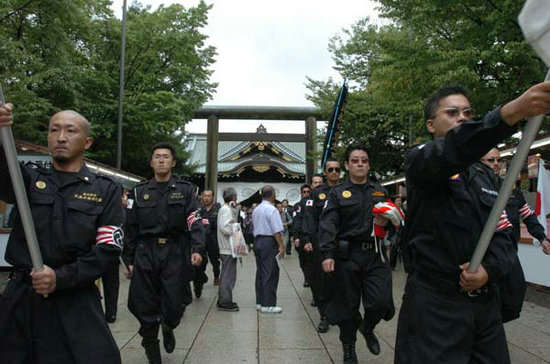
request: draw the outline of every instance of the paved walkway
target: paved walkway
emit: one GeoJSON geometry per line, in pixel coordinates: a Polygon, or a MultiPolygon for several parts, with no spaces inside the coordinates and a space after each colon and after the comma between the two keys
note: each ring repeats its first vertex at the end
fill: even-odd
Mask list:
{"type": "MultiPolygon", "coordinates": [[[[297,258],[295,254],[281,261],[281,271],[277,302],[284,310],[281,315],[258,314],[255,309],[254,283],[255,265],[253,257],[243,258],[243,264],[238,266],[238,279],[233,298],[240,306],[240,312],[221,312],[216,310],[217,290],[210,281],[205,285],[202,297],[188,306],[181,325],[175,330],[177,345],[173,354],[163,353],[163,363],[218,363],[222,364],[245,363],[278,364],[289,363],[340,363],[342,356],[337,327],[332,327],[327,334],[318,334],[315,329],[318,321],[317,309],[310,306],[311,296],[309,288],[302,288],[303,279],[298,266],[297,258]]],[[[550,309],[526,301],[522,317],[506,327],[513,364],[539,364],[550,363],[550,309]]],[[[138,322],[126,309],[128,281],[121,277],[121,295],[117,322],[110,326],[122,353],[123,363],[147,363],[137,332],[138,322]]],[[[366,349],[362,336],[358,336],[357,351],[361,363],[393,363],[393,353],[397,321],[397,316],[389,322],[381,322],[376,329],[383,352],[378,356],[374,356],[366,349]]],[[[405,275],[401,272],[394,272],[394,294],[396,305],[400,307],[405,275]]]]}
{"type": "MultiPolygon", "coordinates": [[[[318,334],[315,329],[318,322],[317,310],[310,306],[311,296],[309,288],[302,288],[303,278],[294,253],[280,262],[281,271],[278,295],[278,302],[284,309],[281,315],[258,314],[255,309],[254,281],[255,267],[253,256],[243,259],[243,264],[238,266],[238,279],[233,298],[239,303],[241,310],[237,312],[221,312],[216,310],[217,290],[210,280],[204,288],[203,295],[188,306],[181,324],[175,331],[177,343],[175,351],[171,354],[163,353],[163,364],[197,363],[222,364],[244,363],[265,364],[305,363],[310,364],[341,363],[342,356],[337,327],[332,327],[328,333],[318,334]]],[[[522,318],[505,325],[513,364],[550,364],[550,293],[540,293],[536,303],[525,301],[522,318]]],[[[121,287],[117,322],[109,325],[121,351],[124,364],[147,364],[144,351],[140,344],[141,339],[137,333],[139,324],[126,308],[129,281],[121,275],[121,287]]],[[[357,351],[360,363],[393,363],[393,352],[397,320],[397,316],[389,322],[382,321],[375,330],[381,342],[382,353],[378,356],[371,355],[366,348],[362,337],[358,335],[357,351]]],[[[400,307],[405,277],[404,273],[397,271],[394,275],[394,294],[396,306],[400,307]]],[[[7,273],[0,272],[0,292],[7,278],[7,273]]]]}

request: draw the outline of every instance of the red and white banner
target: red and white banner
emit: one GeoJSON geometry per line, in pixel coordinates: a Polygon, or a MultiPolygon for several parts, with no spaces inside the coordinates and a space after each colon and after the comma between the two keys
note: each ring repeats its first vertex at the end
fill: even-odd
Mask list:
{"type": "Polygon", "coordinates": [[[544,168],[544,162],[541,160],[539,164],[538,180],[537,185],[536,206],[535,213],[540,224],[544,227],[545,235],[548,236],[547,225],[547,221],[546,217],[550,212],[550,172],[544,168]]]}

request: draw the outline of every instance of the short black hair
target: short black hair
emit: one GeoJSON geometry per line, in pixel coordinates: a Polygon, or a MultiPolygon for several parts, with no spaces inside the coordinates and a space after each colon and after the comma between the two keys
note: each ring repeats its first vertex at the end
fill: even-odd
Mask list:
{"type": "Polygon", "coordinates": [[[366,145],[362,144],[352,144],[348,146],[345,151],[345,161],[349,162],[349,158],[352,152],[356,150],[361,150],[368,154],[368,150],[366,145]]]}
{"type": "Polygon", "coordinates": [[[431,95],[427,100],[424,107],[424,117],[426,121],[434,117],[435,114],[439,105],[440,100],[447,97],[451,95],[462,95],[469,100],[469,92],[463,87],[459,85],[452,85],[441,88],[431,95]]]}
{"type": "Polygon", "coordinates": [[[300,188],[300,192],[302,192],[305,188],[309,188],[311,191],[311,188],[309,184],[303,184],[300,188]]]}
{"type": "Polygon", "coordinates": [[[166,149],[170,150],[171,153],[174,160],[178,159],[177,158],[176,155],[176,151],[173,145],[167,142],[160,142],[156,144],[151,148],[151,156],[154,154],[155,150],[160,149],[166,149]]]}
{"type": "Polygon", "coordinates": [[[339,163],[341,162],[337,159],[332,157],[330,158],[328,158],[325,162],[325,167],[326,169],[326,164],[329,162],[335,162],[339,163]]]}
{"type": "Polygon", "coordinates": [[[223,191],[223,198],[225,203],[229,203],[229,202],[233,201],[234,198],[236,198],[237,194],[236,190],[234,188],[230,187],[229,187],[224,190],[223,191]]]}

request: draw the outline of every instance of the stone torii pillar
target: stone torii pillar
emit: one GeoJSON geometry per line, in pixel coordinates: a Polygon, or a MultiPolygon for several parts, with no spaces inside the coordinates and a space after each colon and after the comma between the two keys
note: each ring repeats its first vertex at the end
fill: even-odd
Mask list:
{"type": "Polygon", "coordinates": [[[305,145],[306,153],[306,183],[312,183],[312,178],[316,171],[316,163],[317,159],[316,152],[316,120],[315,116],[308,116],[305,121],[305,135],[306,141],[305,145]]]}
{"type": "Polygon", "coordinates": [[[205,176],[205,188],[213,191],[214,198],[218,199],[216,195],[217,187],[218,146],[219,134],[219,117],[213,114],[208,117],[207,126],[207,152],[205,176]]]}

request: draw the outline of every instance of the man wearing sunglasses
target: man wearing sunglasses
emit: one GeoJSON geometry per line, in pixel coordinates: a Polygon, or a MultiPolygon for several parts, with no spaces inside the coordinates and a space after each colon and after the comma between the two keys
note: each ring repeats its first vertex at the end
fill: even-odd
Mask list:
{"type": "Polygon", "coordinates": [[[459,87],[448,87],[439,90],[427,100],[424,111],[427,128],[434,140],[412,147],[405,156],[405,172],[407,180],[408,213],[403,238],[407,243],[404,253],[408,278],[399,317],[395,353],[395,364],[444,363],[461,363],[506,364],[510,362],[495,286],[508,271],[514,255],[510,223],[503,211],[490,245],[478,269],[474,272],[468,272],[469,263],[498,192],[488,186],[471,167],[493,147],[517,131],[516,125],[521,119],[550,112],[550,81],[532,87],[516,99],[490,112],[482,120],[471,120],[471,106],[466,91],[459,87]]]}
{"type": "MultiPolygon", "coordinates": [[[[527,286],[523,270],[517,254],[518,250],[518,243],[520,239],[520,219],[526,226],[528,231],[541,245],[546,254],[550,254],[550,243],[545,235],[544,228],[538,221],[534,212],[527,203],[520,188],[515,188],[507,204],[506,209],[509,221],[512,225],[512,229],[515,253],[513,258],[513,262],[510,268],[510,272],[499,282],[499,291],[500,295],[502,320],[504,323],[519,318],[522,308],[527,286]]],[[[500,171],[500,154],[498,148],[492,148],[486,155],[481,158],[480,162],[496,176],[498,186],[502,182],[497,178],[500,171]]]]}
{"type": "Polygon", "coordinates": [[[358,363],[355,348],[357,329],[364,337],[369,351],[376,356],[380,353],[380,345],[373,329],[383,319],[390,320],[395,311],[393,303],[391,268],[385,261],[380,242],[374,235],[375,225],[386,224],[373,215],[373,207],[379,202],[385,202],[388,198],[387,192],[381,185],[367,178],[370,167],[368,153],[365,145],[348,145],[345,154],[345,166],[349,173],[349,179],[331,190],[325,202],[319,223],[319,245],[321,250],[323,271],[332,275],[335,283],[334,292],[324,312],[331,324],[338,324],[340,331],[340,340],[342,344],[344,356],[344,363],[358,363]],[[364,319],[360,311],[361,302],[364,308],[364,319]]]}
{"type": "Polygon", "coordinates": [[[320,322],[317,328],[318,333],[326,333],[329,329],[329,323],[325,313],[327,301],[330,291],[328,288],[329,279],[322,269],[322,256],[319,247],[319,218],[328,196],[331,190],[339,184],[341,170],[339,161],[335,159],[328,159],[325,164],[324,174],[326,179],[326,183],[322,183],[322,176],[321,183],[313,188],[310,199],[306,202],[306,206],[304,210],[304,218],[303,239],[305,243],[304,250],[310,254],[311,258],[309,263],[306,267],[306,276],[311,285],[312,295],[320,315],[320,322]]]}
{"type": "Polygon", "coordinates": [[[311,191],[311,187],[307,184],[303,184],[300,189],[301,196],[301,200],[294,205],[294,209],[292,219],[293,219],[294,239],[294,245],[298,254],[299,264],[304,276],[304,280],[303,287],[309,287],[310,285],[307,279],[305,272],[306,261],[307,257],[302,244],[301,245],[303,230],[303,214],[306,202],[309,198],[311,191]]]}

